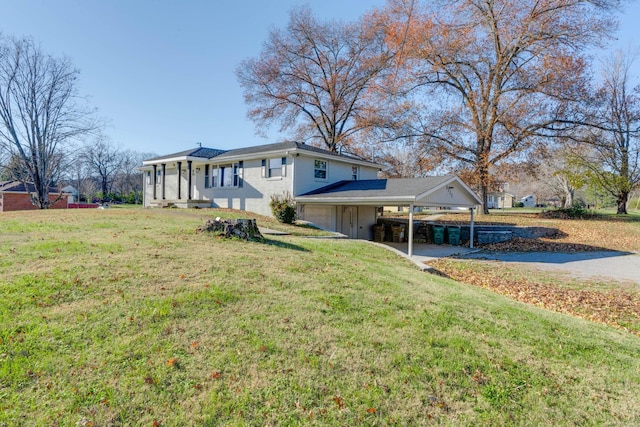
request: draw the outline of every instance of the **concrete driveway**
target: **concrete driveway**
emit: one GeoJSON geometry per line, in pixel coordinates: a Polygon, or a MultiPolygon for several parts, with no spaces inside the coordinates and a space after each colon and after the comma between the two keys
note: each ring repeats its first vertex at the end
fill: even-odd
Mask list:
{"type": "Polygon", "coordinates": [[[553,271],[566,274],[574,278],[605,281],[612,279],[619,282],[629,282],[640,285],[640,254],[631,252],[606,251],[592,252],[561,253],[547,252],[492,252],[460,246],[421,244],[414,244],[413,257],[409,258],[407,254],[407,244],[385,242],[384,246],[411,260],[423,270],[429,270],[428,261],[440,258],[454,256],[460,259],[470,259],[494,261],[526,265],[540,270],[553,271]]]}
{"type": "Polygon", "coordinates": [[[611,279],[622,282],[632,282],[640,285],[640,254],[629,252],[608,251],[565,253],[541,252],[493,252],[479,251],[479,252],[464,254],[459,258],[468,259],[490,260],[511,263],[525,264],[542,270],[562,272],[575,278],[605,281],[611,279]]]}

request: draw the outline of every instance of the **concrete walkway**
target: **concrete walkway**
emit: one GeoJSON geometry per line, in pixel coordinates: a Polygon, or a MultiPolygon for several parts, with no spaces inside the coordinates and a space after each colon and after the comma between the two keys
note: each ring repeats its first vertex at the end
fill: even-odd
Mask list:
{"type": "Polygon", "coordinates": [[[411,261],[415,264],[423,271],[428,271],[432,269],[428,264],[430,261],[451,256],[464,256],[478,252],[480,250],[463,246],[440,245],[419,243],[414,243],[413,248],[413,257],[407,256],[408,250],[407,243],[398,243],[386,242],[382,243],[370,242],[373,244],[381,246],[393,251],[399,255],[411,261]]]}
{"type": "Polygon", "coordinates": [[[266,235],[283,236],[289,235],[289,233],[271,229],[264,227],[259,226],[258,229],[262,235],[266,235]]]}

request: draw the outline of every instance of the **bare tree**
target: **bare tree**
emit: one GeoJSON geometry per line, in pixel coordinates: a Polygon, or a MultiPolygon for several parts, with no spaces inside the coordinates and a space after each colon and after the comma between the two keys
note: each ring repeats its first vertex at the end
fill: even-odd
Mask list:
{"type": "Polygon", "coordinates": [[[23,162],[19,158],[15,156],[11,156],[8,160],[4,160],[2,165],[0,163],[0,181],[5,181],[16,180],[21,181],[28,180],[28,172],[24,167],[23,162]]]}
{"type": "Polygon", "coordinates": [[[334,22],[319,22],[313,16],[309,7],[293,9],[287,28],[283,30],[276,29],[271,32],[259,57],[244,60],[237,70],[238,79],[244,90],[245,100],[249,107],[248,116],[259,126],[267,126],[278,122],[281,131],[296,130],[295,137],[317,143],[332,152],[347,146],[354,136],[371,125],[368,119],[370,105],[366,96],[368,89],[387,66],[389,57],[383,43],[384,33],[378,30],[373,19],[349,24],[334,22]]]}
{"type": "Polygon", "coordinates": [[[585,61],[581,54],[583,50],[606,37],[615,27],[607,12],[618,5],[618,0],[479,0],[433,1],[426,5],[418,0],[390,0],[386,11],[388,40],[397,48],[408,102],[407,114],[411,120],[405,120],[404,135],[418,138],[426,151],[437,151],[456,161],[470,165],[477,176],[487,214],[487,193],[490,189],[490,169],[514,155],[528,150],[552,131],[557,131],[558,119],[568,114],[570,103],[584,97],[585,61]]]}
{"type": "Polygon", "coordinates": [[[584,164],[600,187],[617,199],[617,214],[627,214],[627,205],[630,193],[640,185],[640,85],[631,88],[631,77],[629,73],[635,55],[618,52],[604,63],[602,81],[595,93],[592,102],[588,104],[587,135],[581,140],[593,148],[591,157],[584,157],[584,164]]]}
{"type": "Polygon", "coordinates": [[[116,178],[116,187],[118,192],[124,196],[133,193],[135,197],[136,204],[141,199],[143,188],[143,174],[137,169],[142,165],[142,161],[147,158],[158,157],[155,154],[141,153],[131,150],[121,152],[122,160],[120,172],[116,178]]]}
{"type": "Polygon", "coordinates": [[[80,157],[84,162],[90,174],[98,178],[100,182],[100,187],[103,199],[112,189],[112,185],[116,175],[120,172],[123,161],[123,157],[120,149],[103,136],[99,136],[94,142],[86,144],[81,150],[80,157]]]}
{"type": "Polygon", "coordinates": [[[34,184],[36,192],[30,196],[35,206],[42,209],[48,208],[51,203],[49,199],[49,188],[56,180],[63,165],[65,147],[73,140],[94,130],[96,126],[89,119],[92,113],[79,104],[76,87],[79,73],[66,58],[54,58],[43,53],[40,48],[31,39],[13,39],[6,41],[0,41],[0,143],[10,154],[21,162],[26,173],[24,180],[34,184]]]}

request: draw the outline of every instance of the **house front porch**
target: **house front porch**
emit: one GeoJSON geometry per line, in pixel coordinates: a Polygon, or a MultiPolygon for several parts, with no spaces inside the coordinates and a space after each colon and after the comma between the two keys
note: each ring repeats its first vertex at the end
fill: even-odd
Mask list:
{"type": "Polygon", "coordinates": [[[171,207],[180,208],[212,208],[212,201],[208,200],[182,199],[157,199],[149,202],[149,207],[160,208],[173,208],[171,207]]]}

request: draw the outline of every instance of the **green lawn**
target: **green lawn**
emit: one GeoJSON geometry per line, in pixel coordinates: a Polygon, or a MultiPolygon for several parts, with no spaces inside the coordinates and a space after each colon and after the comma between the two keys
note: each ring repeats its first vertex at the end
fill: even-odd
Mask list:
{"type": "Polygon", "coordinates": [[[0,220],[0,426],[203,425],[640,425],[640,338],[623,331],[519,303],[485,290],[419,272],[412,264],[383,249],[362,242],[304,237],[308,229],[282,226],[258,217],[259,225],[293,231],[297,236],[270,237],[263,243],[250,243],[194,233],[195,228],[211,217],[238,217],[243,213],[200,210],[122,209],[3,213],[0,220]]]}

